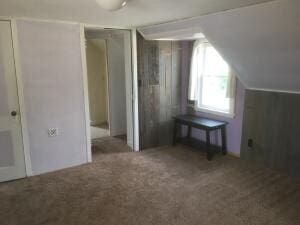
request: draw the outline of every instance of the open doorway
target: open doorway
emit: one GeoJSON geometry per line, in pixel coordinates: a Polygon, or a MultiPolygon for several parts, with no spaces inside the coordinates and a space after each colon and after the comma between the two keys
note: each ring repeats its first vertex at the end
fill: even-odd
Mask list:
{"type": "Polygon", "coordinates": [[[108,93],[108,81],[107,62],[106,41],[102,39],[86,39],[86,50],[87,66],[88,86],[89,104],[90,120],[91,138],[95,139],[108,136],[110,135],[109,127],[109,123],[108,100],[109,102],[108,93]]]}
{"type": "Polygon", "coordinates": [[[96,144],[108,138],[115,137],[121,140],[133,150],[133,123],[132,100],[131,45],[131,37],[130,31],[126,30],[89,28],[85,28],[86,54],[87,75],[90,118],[90,128],[92,147],[96,144]]]}

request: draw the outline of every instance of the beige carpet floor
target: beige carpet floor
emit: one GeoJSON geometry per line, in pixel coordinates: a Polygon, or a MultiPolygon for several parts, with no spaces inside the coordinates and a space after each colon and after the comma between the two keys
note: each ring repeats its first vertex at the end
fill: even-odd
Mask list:
{"type": "Polygon", "coordinates": [[[111,138],[94,141],[93,163],[73,168],[16,181],[0,184],[0,225],[7,225],[161,225],[300,225],[300,189],[299,182],[283,175],[261,167],[244,164],[241,160],[228,156],[217,155],[211,162],[207,162],[205,154],[194,149],[179,145],[175,147],[164,147],[148,150],[138,153],[131,153],[122,140],[111,138]]]}

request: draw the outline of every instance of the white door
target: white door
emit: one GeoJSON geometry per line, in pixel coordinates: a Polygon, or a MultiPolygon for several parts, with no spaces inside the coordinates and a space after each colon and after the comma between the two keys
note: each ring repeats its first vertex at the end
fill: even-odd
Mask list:
{"type": "Polygon", "coordinates": [[[0,182],[21,178],[26,176],[22,139],[20,118],[16,79],[13,50],[12,39],[11,25],[9,21],[0,21],[0,182]]]}
{"type": "Polygon", "coordinates": [[[126,73],[125,69],[124,48],[124,39],[123,34],[116,31],[110,37],[107,41],[107,53],[109,85],[109,98],[110,118],[109,116],[110,124],[110,135],[115,136],[122,135],[127,133],[127,128],[126,105],[126,78],[125,80],[126,73]]]}
{"type": "Polygon", "coordinates": [[[131,35],[130,31],[123,31],[124,35],[124,50],[125,66],[125,70],[126,90],[126,104],[127,124],[127,145],[131,147],[132,149],[134,148],[133,143],[133,91],[132,86],[133,88],[132,69],[132,58],[131,35]]]}
{"type": "Polygon", "coordinates": [[[110,37],[107,42],[108,67],[110,96],[109,100],[110,104],[110,132],[112,136],[127,134],[127,145],[133,149],[133,110],[132,99],[133,101],[132,92],[132,69],[131,36],[130,31],[122,30],[118,30],[113,33],[110,37]]]}

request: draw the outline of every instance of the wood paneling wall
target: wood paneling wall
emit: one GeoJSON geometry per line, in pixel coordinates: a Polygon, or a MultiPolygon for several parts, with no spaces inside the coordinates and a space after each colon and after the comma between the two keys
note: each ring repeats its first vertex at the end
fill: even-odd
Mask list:
{"type": "Polygon", "coordinates": [[[300,149],[299,145],[300,135],[300,94],[292,94],[273,92],[258,91],[246,90],[245,103],[244,119],[242,143],[241,158],[251,162],[255,162],[260,163],[277,170],[280,170],[293,176],[300,177],[300,149]],[[253,139],[253,147],[248,147],[248,139],[253,139]]]}
{"type": "Polygon", "coordinates": [[[180,114],[181,108],[181,57],[182,53],[181,42],[167,41],[147,41],[140,35],[138,35],[138,69],[139,91],[139,114],[140,136],[140,143],[142,149],[168,144],[170,144],[172,140],[172,133],[173,125],[172,116],[180,114]]]}

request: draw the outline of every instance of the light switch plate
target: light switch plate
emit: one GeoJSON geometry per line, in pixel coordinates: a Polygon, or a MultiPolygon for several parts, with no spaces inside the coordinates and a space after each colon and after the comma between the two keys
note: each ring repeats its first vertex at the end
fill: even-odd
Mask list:
{"type": "Polygon", "coordinates": [[[58,128],[49,128],[48,131],[48,135],[49,137],[53,137],[58,136],[58,128]]]}

